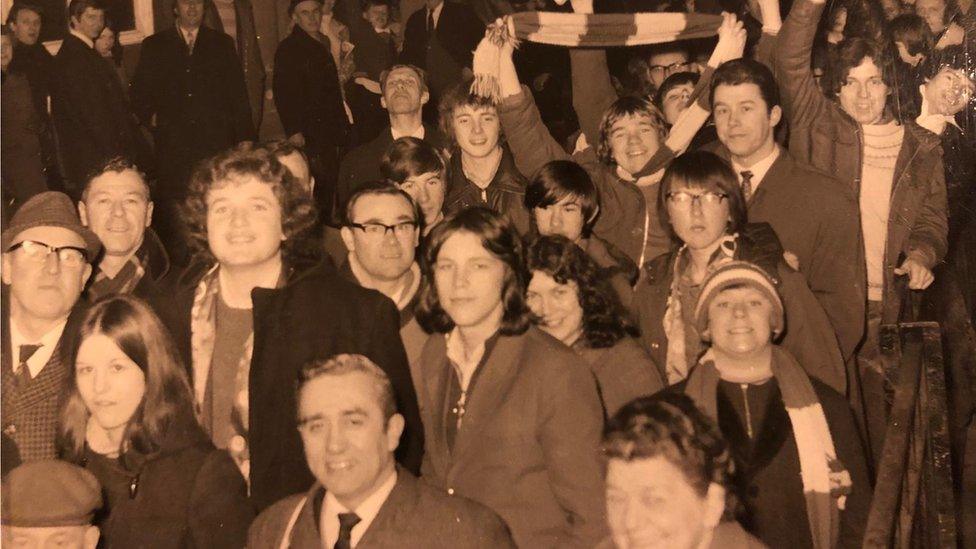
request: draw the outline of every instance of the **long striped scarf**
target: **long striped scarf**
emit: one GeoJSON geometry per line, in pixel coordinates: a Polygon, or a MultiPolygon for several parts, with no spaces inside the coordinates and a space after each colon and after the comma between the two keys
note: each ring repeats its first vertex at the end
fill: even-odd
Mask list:
{"type": "Polygon", "coordinates": [[[520,12],[505,17],[501,22],[488,25],[485,36],[474,51],[473,68],[475,79],[471,91],[477,95],[495,100],[499,99],[498,79],[501,46],[507,42],[517,44],[522,40],[545,44],[572,47],[594,47],[635,46],[714,36],[722,20],[721,16],[695,13],[657,13],[611,14],[539,12],[520,12]]]}
{"type": "MultiPolygon", "coordinates": [[[[833,440],[820,402],[807,375],[789,352],[774,345],[771,363],[772,373],[779,385],[784,403],[791,423],[800,461],[800,471],[814,549],[830,549],[835,547],[839,536],[840,518],[851,484],[850,476],[836,455],[833,440]]],[[[720,376],[710,349],[688,376],[685,392],[708,416],[717,421],[717,393],[720,376]]]]}

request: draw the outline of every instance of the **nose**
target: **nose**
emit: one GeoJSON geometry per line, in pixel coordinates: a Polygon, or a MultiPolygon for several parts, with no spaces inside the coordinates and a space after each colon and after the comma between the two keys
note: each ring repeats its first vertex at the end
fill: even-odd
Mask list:
{"type": "Polygon", "coordinates": [[[51,274],[58,274],[60,271],[60,259],[57,253],[52,252],[48,254],[44,261],[46,261],[45,266],[45,270],[51,274]]]}
{"type": "Polygon", "coordinates": [[[639,130],[635,130],[637,131],[632,131],[628,133],[628,144],[640,144],[641,140],[640,139],[639,130]]]}
{"type": "Polygon", "coordinates": [[[627,531],[632,531],[639,530],[644,524],[645,518],[641,516],[639,505],[634,505],[629,501],[623,505],[625,505],[624,514],[624,523],[627,531]]]}
{"type": "Polygon", "coordinates": [[[416,186],[416,200],[418,204],[424,204],[428,201],[429,197],[429,192],[426,185],[422,184],[416,186]]]}
{"type": "Polygon", "coordinates": [[[325,434],[327,441],[326,445],[327,449],[330,454],[340,454],[345,450],[347,443],[347,438],[342,428],[334,425],[330,425],[325,434]]]}
{"type": "Polygon", "coordinates": [[[467,268],[459,268],[454,270],[453,284],[455,288],[460,289],[468,287],[469,282],[469,274],[467,268]]]}
{"type": "Polygon", "coordinates": [[[551,229],[557,229],[563,226],[562,212],[557,208],[553,208],[552,215],[551,213],[549,224],[551,229]]]}
{"type": "Polygon", "coordinates": [[[868,90],[866,85],[862,84],[858,84],[858,97],[864,98],[868,98],[869,96],[868,90]]]}
{"type": "Polygon", "coordinates": [[[122,203],[117,201],[112,203],[111,213],[113,216],[120,217],[124,216],[124,209],[122,203]]]}
{"type": "Polygon", "coordinates": [[[246,226],[248,223],[248,216],[246,208],[234,208],[232,212],[231,219],[231,225],[235,227],[246,226]]]}
{"type": "Polygon", "coordinates": [[[386,229],[384,233],[383,242],[388,245],[392,244],[395,245],[397,241],[396,233],[395,230],[386,229]]]}
{"type": "Polygon", "coordinates": [[[472,133],[476,135],[482,134],[483,133],[483,129],[482,124],[480,120],[476,118],[473,122],[472,129],[472,133]]]}
{"type": "Polygon", "coordinates": [[[744,303],[734,303],[732,308],[733,316],[736,318],[743,318],[746,314],[746,307],[744,303]]]}
{"type": "Polygon", "coordinates": [[[95,394],[103,394],[108,391],[110,385],[107,373],[96,367],[93,374],[93,390],[95,394]]]}

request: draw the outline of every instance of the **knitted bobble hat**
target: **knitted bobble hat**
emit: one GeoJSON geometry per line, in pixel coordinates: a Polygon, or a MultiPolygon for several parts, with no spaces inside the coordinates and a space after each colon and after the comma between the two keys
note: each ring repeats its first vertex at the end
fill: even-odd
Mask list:
{"type": "Polygon", "coordinates": [[[701,293],[695,307],[696,328],[700,334],[706,333],[708,328],[708,310],[711,303],[723,290],[732,287],[747,287],[757,290],[766,297],[772,307],[770,325],[775,338],[783,331],[785,322],[783,305],[774,281],[770,277],[763,269],[752,263],[744,261],[731,261],[722,265],[709,275],[703,283],[701,293]]]}

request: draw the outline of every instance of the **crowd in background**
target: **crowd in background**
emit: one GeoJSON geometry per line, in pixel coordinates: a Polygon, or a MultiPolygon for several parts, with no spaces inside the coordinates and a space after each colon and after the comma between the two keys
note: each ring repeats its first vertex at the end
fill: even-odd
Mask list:
{"type": "Polygon", "coordinates": [[[27,0],[14,0],[2,33],[2,379],[2,542],[13,547],[371,547],[861,547],[889,425],[890,386],[880,326],[906,321],[936,319],[942,330],[959,531],[963,545],[976,543],[973,431],[976,373],[976,8],[949,0],[748,0],[568,2],[427,0],[408,14],[391,0],[289,0],[290,29],[265,65],[251,4],[243,0],[175,0],[159,12],[131,67],[100,0],[70,0],[67,33],[53,56],[39,39],[43,25],[60,25],[27,0]],[[514,40],[512,13],[555,10],[593,25],[608,13],[680,12],[715,15],[715,36],[632,47],[561,47],[514,40]],[[494,61],[491,98],[474,93],[485,50],[494,61]]]}

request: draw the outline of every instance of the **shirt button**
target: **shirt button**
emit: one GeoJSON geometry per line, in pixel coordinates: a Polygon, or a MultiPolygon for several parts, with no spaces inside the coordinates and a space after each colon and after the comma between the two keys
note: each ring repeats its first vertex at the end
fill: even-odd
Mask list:
{"type": "Polygon", "coordinates": [[[455,492],[453,488],[449,488],[447,491],[448,494],[450,495],[454,495],[455,492]]]}
{"type": "Polygon", "coordinates": [[[458,409],[455,407],[453,408],[451,409],[453,410],[451,410],[453,414],[457,414],[458,413],[458,409]]]}

